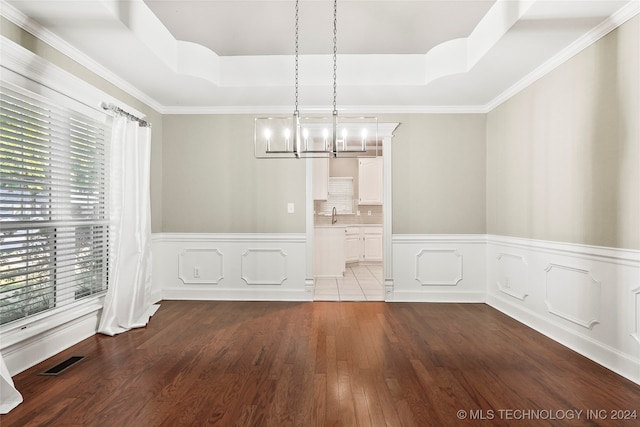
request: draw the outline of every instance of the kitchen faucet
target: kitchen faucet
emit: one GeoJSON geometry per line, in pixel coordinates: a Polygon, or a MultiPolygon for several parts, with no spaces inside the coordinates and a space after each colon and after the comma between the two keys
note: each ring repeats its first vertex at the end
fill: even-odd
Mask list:
{"type": "Polygon", "coordinates": [[[332,225],[336,223],[337,223],[337,213],[335,205],[332,209],[332,225]]]}

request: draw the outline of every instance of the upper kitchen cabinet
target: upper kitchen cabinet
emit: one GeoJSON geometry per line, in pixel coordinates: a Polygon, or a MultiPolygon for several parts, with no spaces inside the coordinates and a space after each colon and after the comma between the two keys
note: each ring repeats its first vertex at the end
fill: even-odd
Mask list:
{"type": "Polygon", "coordinates": [[[329,158],[311,158],[313,173],[313,200],[327,200],[328,198],[329,167],[329,158]]]}
{"type": "Polygon", "coordinates": [[[358,189],[359,198],[358,203],[361,205],[381,205],[383,201],[383,157],[374,157],[372,158],[358,158],[358,189]]]}

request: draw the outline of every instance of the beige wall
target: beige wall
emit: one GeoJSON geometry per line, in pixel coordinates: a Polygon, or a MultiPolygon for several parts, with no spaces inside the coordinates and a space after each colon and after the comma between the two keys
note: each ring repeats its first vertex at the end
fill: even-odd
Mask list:
{"type": "MultiPolygon", "coordinates": [[[[231,233],[254,232],[305,232],[305,161],[292,159],[255,159],[253,151],[253,116],[227,115],[170,115],[164,117],[163,212],[163,232],[212,232],[231,233]],[[296,214],[286,214],[287,202],[295,202],[296,214]]],[[[380,117],[380,121],[397,121],[402,123],[393,141],[393,234],[485,233],[485,115],[395,115],[380,117]]]]}
{"type": "Polygon", "coordinates": [[[639,16],[629,22],[591,46],[488,114],[487,133],[487,233],[538,239],[623,248],[640,249],[640,160],[639,103],[640,97],[638,55],[640,48],[639,16]]]}
{"type": "Polygon", "coordinates": [[[152,232],[160,232],[162,228],[162,178],[162,116],[156,111],[136,98],[100,77],[29,33],[23,30],[4,18],[0,17],[0,34],[31,51],[43,58],[116,98],[146,115],[145,119],[152,124],[151,181],[151,198],[152,232]]]}
{"type": "Polygon", "coordinates": [[[305,196],[306,184],[305,159],[255,159],[253,137],[254,116],[236,115],[166,115],[164,119],[163,166],[163,232],[260,233],[305,233],[305,196]],[[295,207],[295,213],[287,214],[287,205],[290,201],[295,207]]]}
{"type": "MultiPolygon", "coordinates": [[[[640,17],[636,17],[486,115],[410,114],[379,116],[380,122],[400,122],[393,143],[393,234],[486,233],[606,246],[640,249],[640,155],[638,59],[640,17]]],[[[144,113],[153,125],[151,181],[152,225],[153,232],[305,232],[305,162],[289,160],[255,160],[252,149],[253,117],[238,115],[164,115],[159,113],[3,18],[0,33],[144,113]],[[295,214],[285,213],[289,202],[295,203],[295,214]]]]}
{"type": "Polygon", "coordinates": [[[384,118],[380,121],[399,121],[402,125],[395,131],[392,147],[393,234],[482,234],[486,233],[485,222],[485,147],[486,114],[413,114],[384,118]]]}

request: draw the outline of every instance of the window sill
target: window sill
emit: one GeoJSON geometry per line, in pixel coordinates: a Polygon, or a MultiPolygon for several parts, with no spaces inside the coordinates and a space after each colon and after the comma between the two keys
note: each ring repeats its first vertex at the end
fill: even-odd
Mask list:
{"type": "Polygon", "coordinates": [[[105,294],[101,294],[60,308],[61,309],[51,311],[9,323],[0,327],[0,335],[3,337],[0,345],[0,351],[9,347],[33,338],[52,329],[60,327],[72,322],[85,316],[93,314],[102,309],[105,294]]]}

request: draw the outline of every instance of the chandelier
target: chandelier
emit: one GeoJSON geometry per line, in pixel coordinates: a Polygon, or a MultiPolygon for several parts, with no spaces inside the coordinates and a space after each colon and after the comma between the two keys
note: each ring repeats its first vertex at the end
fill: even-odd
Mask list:
{"type": "Polygon", "coordinates": [[[310,115],[301,117],[298,107],[299,73],[299,46],[298,42],[299,28],[299,0],[295,1],[295,105],[292,116],[276,117],[260,117],[255,119],[254,132],[255,158],[345,157],[378,156],[381,150],[378,138],[377,117],[339,117],[337,107],[337,0],[333,1],[333,107],[331,117],[310,115]]]}

